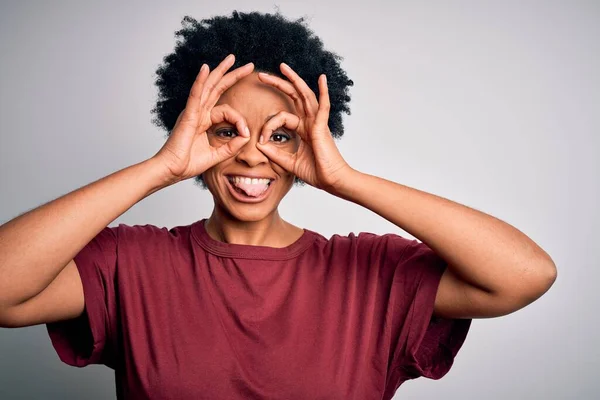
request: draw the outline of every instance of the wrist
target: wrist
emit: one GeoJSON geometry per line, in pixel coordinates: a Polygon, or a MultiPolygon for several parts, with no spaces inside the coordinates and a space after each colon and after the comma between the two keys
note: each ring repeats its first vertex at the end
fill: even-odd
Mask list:
{"type": "Polygon", "coordinates": [[[344,172],[336,182],[328,191],[329,193],[341,198],[352,201],[353,197],[358,185],[357,184],[363,174],[349,166],[347,166],[344,172]]]}
{"type": "Polygon", "coordinates": [[[140,163],[146,167],[150,173],[151,179],[150,184],[151,186],[149,194],[161,189],[165,188],[179,182],[177,178],[173,176],[171,172],[164,163],[154,157],[152,157],[140,163]]]}

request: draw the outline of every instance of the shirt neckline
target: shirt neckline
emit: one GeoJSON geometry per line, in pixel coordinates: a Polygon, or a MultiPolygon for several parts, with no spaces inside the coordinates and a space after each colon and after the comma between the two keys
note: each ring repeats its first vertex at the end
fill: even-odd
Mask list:
{"type": "Polygon", "coordinates": [[[205,224],[206,218],[192,224],[191,229],[192,235],[198,244],[208,252],[218,256],[233,258],[239,258],[263,260],[284,260],[296,257],[309,247],[314,241],[318,234],[308,229],[303,229],[303,235],[293,243],[285,247],[280,248],[261,246],[225,243],[214,239],[206,232],[205,224]]]}

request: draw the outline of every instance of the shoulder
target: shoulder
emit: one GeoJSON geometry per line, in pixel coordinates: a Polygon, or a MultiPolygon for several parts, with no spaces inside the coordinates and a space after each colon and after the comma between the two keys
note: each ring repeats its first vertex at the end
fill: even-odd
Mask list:
{"type": "Polygon", "coordinates": [[[401,246],[405,246],[414,241],[394,233],[377,234],[375,233],[362,231],[357,233],[351,232],[347,234],[334,234],[327,238],[322,234],[310,231],[317,235],[320,242],[329,244],[350,245],[382,245],[401,246]]]}
{"type": "Polygon", "coordinates": [[[174,242],[189,237],[192,224],[188,225],[176,226],[171,228],[161,227],[151,224],[136,224],[132,225],[121,223],[116,226],[109,228],[114,234],[120,245],[133,244],[139,244],[146,247],[148,246],[166,242],[174,242]]]}
{"type": "Polygon", "coordinates": [[[416,240],[406,238],[397,234],[391,233],[379,234],[361,231],[357,233],[351,232],[347,234],[334,234],[327,238],[324,235],[316,233],[316,237],[315,244],[324,250],[331,252],[352,252],[360,254],[365,254],[373,256],[378,255],[399,259],[402,253],[412,246],[419,245],[416,240]]]}

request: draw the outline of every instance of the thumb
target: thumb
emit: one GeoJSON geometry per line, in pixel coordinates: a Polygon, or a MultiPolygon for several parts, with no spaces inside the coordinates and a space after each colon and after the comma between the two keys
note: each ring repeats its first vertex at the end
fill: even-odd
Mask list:
{"type": "Polygon", "coordinates": [[[218,163],[232,157],[237,154],[244,145],[248,142],[250,138],[245,136],[238,136],[224,144],[214,150],[214,162],[218,163]]]}
{"type": "Polygon", "coordinates": [[[294,168],[296,159],[294,154],[287,152],[277,148],[270,143],[262,144],[259,142],[257,142],[257,146],[259,150],[265,154],[268,158],[289,172],[294,174],[294,168]]]}

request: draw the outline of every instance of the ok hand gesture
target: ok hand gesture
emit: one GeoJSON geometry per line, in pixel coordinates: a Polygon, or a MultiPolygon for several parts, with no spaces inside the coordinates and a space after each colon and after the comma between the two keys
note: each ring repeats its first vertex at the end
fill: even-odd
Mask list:
{"type": "Polygon", "coordinates": [[[208,65],[203,65],[192,86],[185,108],[179,116],[169,138],[160,150],[153,158],[159,160],[166,169],[167,181],[173,183],[199,175],[218,163],[237,154],[250,137],[245,119],[235,110],[228,105],[224,104],[214,107],[221,95],[238,81],[252,72],[254,68],[253,64],[249,63],[224,75],[227,70],[234,64],[235,58],[232,54],[227,57],[210,73],[208,65]],[[213,125],[225,121],[235,124],[240,135],[220,147],[214,147],[209,144],[206,130],[213,125]]]}
{"type": "Polygon", "coordinates": [[[259,80],[276,88],[289,95],[294,102],[298,115],[282,111],[266,123],[261,133],[261,138],[257,146],[269,159],[307,183],[317,188],[332,192],[343,182],[348,173],[352,170],[341,155],[334,141],[328,126],[330,104],[326,79],[326,75],[321,75],[318,82],[320,95],[318,101],[314,93],[300,76],[283,62],[280,67],[283,74],[289,78],[289,82],[276,76],[259,73],[259,80]],[[296,152],[291,153],[276,147],[272,142],[266,141],[276,129],[283,126],[296,132],[302,140],[296,152]]]}

